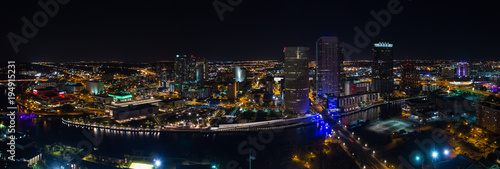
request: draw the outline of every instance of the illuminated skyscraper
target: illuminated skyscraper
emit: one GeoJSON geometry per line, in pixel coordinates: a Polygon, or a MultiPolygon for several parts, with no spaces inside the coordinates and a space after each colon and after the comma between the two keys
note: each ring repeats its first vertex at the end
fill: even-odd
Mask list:
{"type": "Polygon", "coordinates": [[[208,76],[209,71],[208,64],[208,60],[206,58],[202,57],[200,58],[198,58],[196,66],[196,81],[198,82],[202,82],[208,80],[209,77],[208,76]]]}
{"type": "Polygon", "coordinates": [[[393,66],[393,44],[386,42],[378,42],[374,44],[373,49],[373,53],[374,59],[372,65],[372,75],[374,88],[375,92],[380,92],[384,96],[390,95],[394,89],[393,66]]]}
{"type": "Polygon", "coordinates": [[[238,67],[235,67],[234,72],[234,77],[236,82],[240,82],[241,83],[245,81],[246,77],[246,69],[240,67],[240,66],[236,66],[238,67]]]}
{"type": "Polygon", "coordinates": [[[316,51],[316,71],[317,79],[316,83],[317,87],[317,92],[318,96],[322,96],[325,94],[331,94],[337,97],[342,95],[343,93],[341,89],[342,88],[343,80],[342,73],[341,73],[343,61],[343,52],[342,48],[339,44],[338,38],[334,36],[322,36],[317,40],[316,45],[317,50],[316,51]]]}
{"type": "Polygon", "coordinates": [[[174,75],[175,73],[174,79],[176,84],[175,85],[175,91],[178,92],[186,91],[190,85],[196,82],[197,78],[196,74],[197,72],[196,68],[197,64],[197,58],[192,55],[189,56],[185,55],[176,55],[176,57],[174,63],[174,75]]]}
{"type": "Polygon", "coordinates": [[[285,55],[284,71],[285,75],[285,83],[284,100],[285,112],[289,114],[294,114],[294,115],[307,113],[309,109],[309,74],[308,63],[309,47],[285,47],[284,51],[285,55]]]}
{"type": "Polygon", "coordinates": [[[458,62],[457,65],[457,77],[468,77],[469,73],[468,68],[468,63],[466,62],[458,62]]]}

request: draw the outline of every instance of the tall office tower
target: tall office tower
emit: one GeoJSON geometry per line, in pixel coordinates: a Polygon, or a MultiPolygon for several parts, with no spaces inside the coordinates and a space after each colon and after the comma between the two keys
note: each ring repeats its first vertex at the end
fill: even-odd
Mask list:
{"type": "Polygon", "coordinates": [[[196,72],[196,81],[197,83],[205,81],[204,80],[204,70],[200,64],[198,67],[197,65],[196,72]]]}
{"type": "Polygon", "coordinates": [[[466,62],[458,62],[457,65],[457,77],[467,77],[469,76],[468,63],[466,62]]]}
{"type": "Polygon", "coordinates": [[[201,57],[196,60],[196,82],[202,82],[208,80],[208,72],[209,74],[208,62],[206,58],[202,57],[201,57]]]}
{"type": "Polygon", "coordinates": [[[179,83],[186,80],[187,68],[187,60],[186,55],[180,56],[181,55],[176,55],[175,62],[174,61],[175,66],[174,68],[175,78],[174,80],[179,83]]]}
{"type": "Polygon", "coordinates": [[[237,99],[238,83],[239,82],[231,82],[228,84],[227,91],[227,99],[233,101],[237,99]]]}
{"type": "Polygon", "coordinates": [[[444,67],[443,69],[442,67],[441,73],[441,77],[454,78],[455,76],[454,69],[451,67],[444,67]]]}
{"type": "Polygon", "coordinates": [[[274,77],[271,75],[267,75],[265,78],[265,90],[268,92],[273,93],[275,83],[274,82],[274,77]]]}
{"type": "Polygon", "coordinates": [[[197,59],[192,55],[189,56],[185,55],[176,55],[175,61],[174,64],[174,70],[175,78],[174,76],[175,86],[175,90],[176,92],[180,92],[187,91],[190,85],[191,85],[196,82],[196,67],[197,59]]]}
{"type": "Polygon", "coordinates": [[[209,70],[208,60],[207,59],[203,57],[201,62],[203,63],[202,67],[203,69],[204,75],[203,73],[203,78],[205,81],[209,79],[209,74],[208,76],[209,70]]]}
{"type": "Polygon", "coordinates": [[[162,87],[169,87],[168,82],[174,80],[174,74],[173,72],[174,62],[170,61],[158,61],[157,63],[156,72],[158,76],[159,86],[162,87]]]}
{"type": "Polygon", "coordinates": [[[419,74],[417,70],[413,64],[406,63],[408,64],[403,65],[401,78],[400,89],[401,90],[406,92],[406,94],[411,95],[418,94],[420,87],[420,81],[419,74]]]}
{"type": "Polygon", "coordinates": [[[158,79],[160,83],[159,84],[160,87],[167,87],[168,75],[167,69],[165,68],[160,68],[160,69],[157,74],[158,74],[158,79]]]}
{"type": "Polygon", "coordinates": [[[309,47],[284,47],[285,59],[284,68],[285,80],[284,103],[285,109],[285,113],[293,115],[297,115],[306,113],[309,109],[309,72],[308,63],[309,47]]]}
{"type": "Polygon", "coordinates": [[[339,44],[338,38],[334,36],[321,36],[316,42],[316,53],[316,77],[317,95],[322,96],[326,94],[331,94],[337,97],[343,95],[342,86],[344,79],[341,72],[343,64],[343,52],[342,48],[339,44]]]}
{"type": "Polygon", "coordinates": [[[238,66],[234,68],[234,77],[236,82],[240,82],[241,83],[245,81],[246,79],[246,69],[242,68],[239,66],[238,66]]]}
{"type": "Polygon", "coordinates": [[[192,55],[189,58],[188,56],[187,71],[187,79],[188,83],[192,83],[196,82],[196,68],[198,59],[192,55]]]}
{"type": "Polygon", "coordinates": [[[187,55],[176,55],[174,66],[176,67],[174,68],[175,74],[175,81],[182,82],[191,83],[196,81],[196,64],[197,60],[192,54],[189,58],[187,55]]]}
{"type": "Polygon", "coordinates": [[[372,76],[374,88],[375,92],[380,92],[382,96],[387,96],[391,94],[394,90],[393,67],[393,44],[386,42],[378,42],[374,43],[373,50],[374,59],[372,65],[372,76]]]}

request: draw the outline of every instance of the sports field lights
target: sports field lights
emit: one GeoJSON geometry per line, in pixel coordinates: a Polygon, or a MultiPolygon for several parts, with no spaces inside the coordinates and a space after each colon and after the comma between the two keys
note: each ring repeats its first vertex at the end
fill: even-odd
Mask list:
{"type": "Polygon", "coordinates": [[[157,159],[156,159],[154,164],[155,164],[156,167],[160,167],[161,165],[161,161],[157,159]]]}

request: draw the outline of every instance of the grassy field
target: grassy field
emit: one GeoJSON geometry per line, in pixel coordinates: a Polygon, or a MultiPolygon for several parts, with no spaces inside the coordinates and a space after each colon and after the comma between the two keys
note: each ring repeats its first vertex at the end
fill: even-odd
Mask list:
{"type": "Polygon", "coordinates": [[[379,121],[370,125],[368,128],[372,131],[383,134],[385,134],[389,135],[395,132],[397,132],[401,130],[406,130],[404,131],[408,132],[412,131],[412,124],[406,121],[390,120],[387,120],[383,121],[379,121]]]}

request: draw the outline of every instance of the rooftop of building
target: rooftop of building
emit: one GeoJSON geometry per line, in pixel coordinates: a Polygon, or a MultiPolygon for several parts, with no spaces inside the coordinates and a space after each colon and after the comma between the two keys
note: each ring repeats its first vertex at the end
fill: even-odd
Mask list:
{"type": "Polygon", "coordinates": [[[495,108],[500,110],[500,97],[499,97],[495,95],[491,95],[487,97],[480,103],[483,105],[490,107],[495,108]]]}
{"type": "Polygon", "coordinates": [[[353,95],[341,96],[338,98],[345,98],[350,97],[359,96],[367,94],[376,94],[379,92],[361,92],[353,95]]]}
{"type": "Polygon", "coordinates": [[[116,93],[114,94],[109,94],[109,96],[117,99],[125,99],[132,98],[133,96],[132,94],[124,93],[116,93]]]}
{"type": "Polygon", "coordinates": [[[115,112],[119,112],[130,111],[146,109],[150,108],[159,107],[151,104],[143,104],[139,105],[131,105],[124,107],[112,108],[110,109],[114,111],[115,112]]]}
{"type": "Polygon", "coordinates": [[[80,86],[83,86],[83,84],[79,83],[72,83],[68,82],[63,85],[70,86],[78,86],[76,87],[80,86]]]}
{"type": "Polygon", "coordinates": [[[34,147],[32,147],[22,150],[20,150],[16,151],[16,158],[19,159],[31,159],[37,156],[38,155],[42,154],[41,153],[39,150],[34,147]]]}
{"type": "Polygon", "coordinates": [[[111,96],[104,94],[98,94],[100,95],[96,95],[93,97],[98,97],[107,98],[111,98],[111,96]]]}

